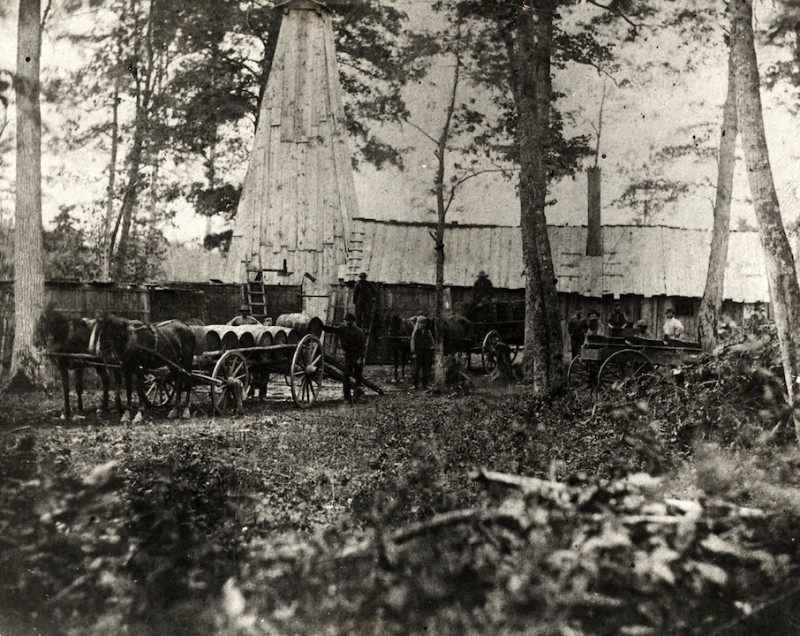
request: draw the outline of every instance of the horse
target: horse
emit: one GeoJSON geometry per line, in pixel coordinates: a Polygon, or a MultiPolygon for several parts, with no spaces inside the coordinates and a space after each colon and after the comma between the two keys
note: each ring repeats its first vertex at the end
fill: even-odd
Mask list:
{"type": "Polygon", "coordinates": [[[154,324],[122,318],[111,314],[97,320],[91,339],[91,347],[99,357],[105,360],[114,359],[119,361],[126,386],[127,409],[123,415],[122,422],[129,422],[132,408],[132,376],[136,373],[139,407],[133,422],[139,423],[144,417],[144,371],[167,366],[175,386],[175,407],[168,413],[169,418],[179,417],[190,418],[189,404],[192,381],[191,376],[195,343],[194,333],[185,323],[175,320],[154,324]],[[186,395],[185,410],[181,406],[181,395],[184,391],[186,395]]]}
{"type": "MultiPolygon", "coordinates": [[[[83,419],[83,375],[85,366],[94,366],[101,380],[103,392],[101,411],[107,411],[109,399],[109,374],[106,366],[98,362],[94,363],[87,357],[91,355],[90,346],[90,337],[96,321],[87,319],[69,317],[58,311],[50,303],[37,320],[34,342],[37,347],[45,349],[46,354],[58,369],[60,374],[64,400],[64,405],[61,420],[72,420],[70,401],[70,370],[74,370],[75,388],[77,399],[77,414],[75,419],[83,419]]],[[[116,389],[115,400],[117,409],[121,412],[120,385],[120,370],[114,369],[116,389]]]]}
{"type": "Polygon", "coordinates": [[[416,317],[405,319],[396,314],[392,314],[389,319],[389,327],[386,336],[388,340],[394,368],[394,378],[396,383],[398,380],[398,368],[400,368],[401,377],[405,380],[405,367],[410,361],[410,340],[413,330],[416,317]]]}

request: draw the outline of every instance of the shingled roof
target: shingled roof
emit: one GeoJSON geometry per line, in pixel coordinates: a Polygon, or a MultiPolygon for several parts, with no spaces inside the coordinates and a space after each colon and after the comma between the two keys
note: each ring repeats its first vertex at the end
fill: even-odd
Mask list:
{"type": "MultiPolygon", "coordinates": [[[[603,294],[634,294],[648,297],[665,295],[672,296],[701,297],[704,289],[711,235],[710,231],[662,226],[603,226],[604,256],[595,258],[585,256],[587,230],[586,226],[552,226],[548,228],[559,291],[597,297],[603,294]]],[[[434,224],[411,222],[387,221],[360,218],[354,219],[352,249],[348,261],[349,275],[366,270],[371,280],[390,284],[407,283],[434,284],[435,266],[432,232],[434,224]]],[[[448,224],[445,238],[445,285],[471,287],[479,270],[486,270],[496,287],[515,289],[524,288],[520,229],[510,226],[448,224]]],[[[764,260],[757,232],[731,232],[723,297],[738,302],[768,301],[768,290],[764,260]]]]}

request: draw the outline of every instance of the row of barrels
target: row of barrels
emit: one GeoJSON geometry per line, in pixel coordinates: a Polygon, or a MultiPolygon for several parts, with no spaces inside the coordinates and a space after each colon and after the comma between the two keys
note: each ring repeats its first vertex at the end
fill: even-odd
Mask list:
{"type": "Polygon", "coordinates": [[[296,345],[305,335],[312,334],[320,338],[322,333],[323,321],[316,317],[310,317],[303,314],[284,314],[279,316],[274,326],[256,325],[244,325],[240,326],[220,325],[192,326],[191,328],[195,335],[196,345],[195,354],[234,349],[257,347],[267,347],[275,345],[296,345]]]}

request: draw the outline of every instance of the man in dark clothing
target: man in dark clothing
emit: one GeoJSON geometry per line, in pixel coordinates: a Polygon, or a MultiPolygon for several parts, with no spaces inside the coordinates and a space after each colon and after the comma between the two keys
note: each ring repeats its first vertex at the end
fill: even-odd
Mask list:
{"type": "Polygon", "coordinates": [[[483,304],[491,301],[493,293],[493,285],[485,271],[480,271],[478,274],[473,286],[473,303],[477,305],[483,304]]]}
{"type": "Polygon", "coordinates": [[[620,302],[614,302],[612,312],[609,317],[607,323],[609,330],[609,335],[613,337],[616,336],[622,336],[624,332],[623,330],[628,322],[628,319],[623,310],[620,302]]]}
{"type": "Polygon", "coordinates": [[[592,310],[588,312],[587,328],[587,335],[591,335],[595,336],[598,335],[599,329],[599,314],[596,310],[592,310]]]}
{"type": "Polygon", "coordinates": [[[227,324],[231,326],[254,325],[262,324],[254,316],[250,315],[250,307],[244,303],[240,308],[240,315],[233,318],[227,324]]]}
{"type": "Polygon", "coordinates": [[[413,372],[414,388],[419,389],[420,371],[422,372],[422,384],[424,388],[429,385],[435,345],[434,337],[429,327],[428,321],[425,316],[420,316],[412,333],[410,346],[412,355],[414,356],[414,368],[413,372]]]}
{"type": "Polygon", "coordinates": [[[333,333],[339,336],[340,345],[344,353],[344,366],[343,373],[344,377],[343,388],[345,401],[355,404],[357,392],[362,381],[362,374],[364,362],[366,337],[363,330],[355,325],[356,319],[352,313],[346,313],[345,318],[345,324],[337,326],[323,325],[323,330],[328,333],[333,333]],[[355,386],[352,385],[352,378],[355,378],[355,386]]]}
{"type": "Polygon", "coordinates": [[[577,310],[573,316],[568,320],[568,330],[570,338],[571,348],[571,354],[573,358],[579,354],[589,328],[588,322],[583,316],[581,310],[577,310]]]}
{"type": "Polygon", "coordinates": [[[371,283],[367,281],[367,274],[363,272],[359,274],[359,279],[355,284],[353,291],[353,301],[355,309],[355,317],[357,325],[361,327],[369,327],[369,320],[375,299],[375,293],[371,283]]]}

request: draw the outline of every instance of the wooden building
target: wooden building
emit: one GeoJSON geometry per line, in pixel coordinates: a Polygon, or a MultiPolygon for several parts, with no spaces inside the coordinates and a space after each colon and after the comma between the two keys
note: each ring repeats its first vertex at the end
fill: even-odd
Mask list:
{"type": "MultiPolygon", "coordinates": [[[[694,337],[697,329],[697,313],[704,288],[711,237],[710,231],[661,226],[618,225],[597,227],[587,226],[548,226],[566,339],[566,320],[577,309],[599,311],[602,325],[615,300],[620,301],[630,321],[645,319],[655,335],[663,326],[665,308],[672,307],[686,328],[687,337],[694,337]]],[[[382,292],[377,322],[379,326],[391,312],[406,316],[434,312],[435,254],[431,223],[388,221],[360,218],[353,221],[353,236],[349,263],[354,270],[365,271],[382,292]]],[[[478,271],[485,270],[493,281],[498,301],[524,299],[524,279],[520,227],[448,223],[445,235],[445,283],[448,288],[448,310],[457,312],[470,295],[478,271]]],[[[765,265],[757,232],[732,232],[725,278],[723,312],[739,324],[748,317],[755,303],[769,303],[765,265]]],[[[330,318],[340,318],[349,301],[347,286],[343,286],[334,300],[330,318]]]]}
{"type": "Polygon", "coordinates": [[[276,9],[284,12],[274,58],[262,103],[252,151],[237,215],[223,280],[240,283],[256,278],[273,285],[302,286],[305,313],[324,317],[331,286],[344,276],[352,218],[358,215],[349,144],[345,124],[332,24],[332,8],[344,3],[307,0],[290,0],[277,4],[276,9]]]}

